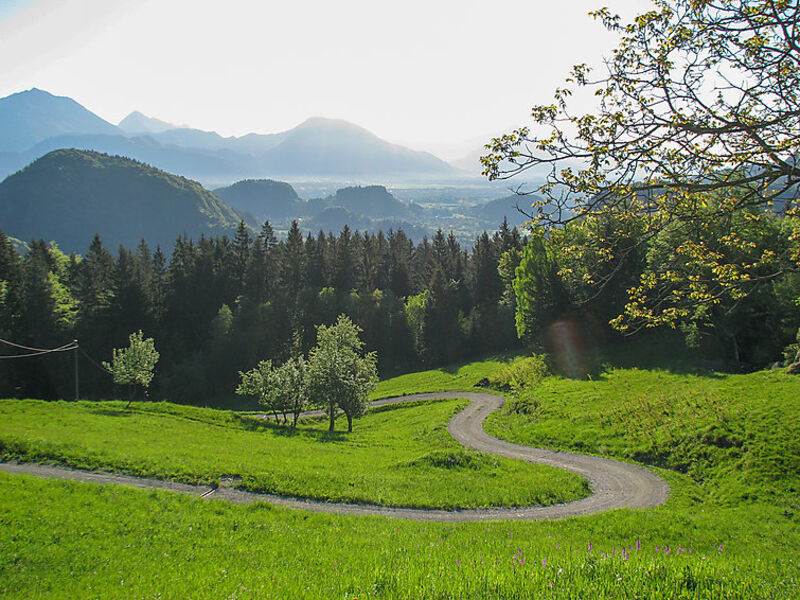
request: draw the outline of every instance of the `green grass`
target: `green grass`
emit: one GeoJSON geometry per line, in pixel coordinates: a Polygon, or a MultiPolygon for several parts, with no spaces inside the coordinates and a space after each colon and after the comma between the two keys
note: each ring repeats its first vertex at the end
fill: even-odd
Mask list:
{"type": "Polygon", "coordinates": [[[579,381],[550,377],[508,402],[503,410],[490,415],[485,426],[490,434],[519,443],[629,459],[687,474],[718,502],[736,503],[758,499],[784,505],[789,513],[800,513],[800,378],[779,371],[765,371],[744,375],[671,373],[667,371],[610,368],[597,381],[579,381]]]}
{"type": "Polygon", "coordinates": [[[1,400],[0,405],[0,458],[65,464],[81,468],[99,469],[192,482],[212,482],[227,474],[243,478],[241,486],[249,490],[337,501],[378,503],[383,505],[443,508],[548,504],[578,498],[589,493],[585,480],[565,471],[466,451],[445,430],[450,417],[465,405],[465,401],[452,400],[385,407],[357,421],[353,434],[326,432],[327,422],[316,420],[301,424],[297,431],[245,418],[231,412],[162,403],[140,403],[127,410],[122,402],[45,402],[33,400],[1,400]]]}
{"type": "MultiPolygon", "coordinates": [[[[668,503],[651,511],[621,510],[552,522],[422,523],[376,517],[348,517],[282,509],[263,504],[240,506],[218,501],[209,502],[175,494],[0,474],[0,598],[125,598],[462,599],[507,600],[536,599],[793,600],[800,597],[800,531],[797,507],[797,445],[800,416],[800,381],[781,372],[709,376],[629,369],[610,369],[597,381],[576,382],[549,376],[509,404],[510,411],[491,417],[491,431],[508,439],[629,459],[645,459],[663,466],[658,471],[672,486],[668,503]]],[[[457,400],[381,411],[360,422],[350,442],[333,441],[342,452],[357,439],[366,445],[383,442],[381,417],[398,429],[428,431],[441,427],[459,404],[457,400]]],[[[456,388],[458,377],[469,386],[506,362],[492,362],[399,377],[382,383],[384,395],[456,388]]],[[[406,477],[415,469],[471,469],[486,459],[447,448],[429,448],[391,463],[406,477]]],[[[233,414],[216,411],[184,413],[184,408],[168,405],[145,410],[174,412],[171,418],[222,430],[237,426],[233,414]]]]}
{"type": "Polygon", "coordinates": [[[546,523],[495,522],[451,525],[420,523],[374,517],[350,517],[309,513],[260,505],[240,506],[218,501],[204,501],[166,492],[54,481],[0,474],[0,595],[4,598],[99,598],[431,599],[593,599],[634,598],[659,600],[702,599],[798,598],[797,532],[772,511],[750,506],[713,511],[691,499],[697,486],[683,476],[669,476],[675,493],[667,506],[646,512],[623,510],[597,516],[546,523]]]}
{"type": "Polygon", "coordinates": [[[521,358],[516,355],[510,354],[506,356],[497,356],[485,360],[455,365],[448,367],[401,375],[380,381],[375,392],[371,395],[374,399],[418,393],[443,391],[464,390],[474,390],[477,383],[484,378],[488,378],[511,363],[521,358]]]}

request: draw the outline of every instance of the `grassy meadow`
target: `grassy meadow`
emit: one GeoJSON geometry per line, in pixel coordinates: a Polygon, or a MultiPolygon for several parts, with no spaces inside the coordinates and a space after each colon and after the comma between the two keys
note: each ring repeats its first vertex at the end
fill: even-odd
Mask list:
{"type": "Polygon", "coordinates": [[[328,432],[325,418],[302,422],[297,430],[237,415],[233,412],[164,403],[140,403],[127,410],[124,402],[47,402],[32,400],[0,400],[0,459],[47,462],[190,482],[212,483],[224,476],[242,479],[240,486],[248,490],[327,500],[415,507],[442,508],[552,504],[588,495],[585,479],[557,469],[464,450],[446,431],[447,421],[467,403],[456,399],[381,407],[357,422],[352,434],[328,432]]]}
{"type": "MultiPolygon", "coordinates": [[[[513,394],[503,411],[491,417],[486,429],[505,439],[652,463],[673,488],[665,506],[645,511],[621,510],[552,522],[422,523],[384,518],[316,514],[259,504],[239,507],[222,501],[203,501],[176,494],[0,474],[0,596],[7,598],[267,598],[582,599],[639,598],[654,599],[792,599],[800,597],[797,424],[800,416],[800,380],[780,371],[733,375],[608,367],[595,381],[571,381],[552,376],[513,394]]],[[[188,430],[162,429],[188,445],[189,430],[229,432],[221,441],[206,437],[204,447],[218,457],[240,435],[242,447],[272,443],[273,427],[251,429],[234,413],[154,404],[137,406],[130,417],[92,414],[92,409],[121,413],[122,404],[4,402],[0,420],[6,454],[12,437],[34,460],[36,447],[63,453],[39,458],[112,461],[135,452],[123,425],[142,418],[152,428],[177,421],[188,430]],[[104,447],[95,433],[66,439],[65,425],[35,425],[38,420],[63,421],[75,414],[70,436],[103,426],[107,436],[114,418],[121,433],[104,447]]],[[[357,422],[354,434],[323,438],[324,423],[305,423],[298,433],[274,441],[290,444],[297,463],[335,461],[337,452],[347,454],[337,468],[358,460],[362,472],[382,471],[383,444],[393,452],[413,451],[393,459],[402,480],[428,462],[405,458],[449,451],[443,426],[461,401],[442,401],[381,410],[357,422]]],[[[382,381],[377,396],[469,387],[507,363],[500,359],[382,381]]],[[[148,437],[132,464],[141,466],[151,454],[158,469],[175,464],[178,476],[213,477],[222,467],[195,449],[171,456],[161,445],[147,452],[148,437]]],[[[467,502],[466,474],[433,468],[431,488],[451,486],[467,502]]],[[[255,473],[246,453],[235,459],[255,473]]],[[[365,480],[354,480],[357,488],[369,489],[365,480]]],[[[306,496],[319,483],[306,482],[306,496]]]]}
{"type": "Polygon", "coordinates": [[[787,507],[787,514],[800,513],[800,377],[785,374],[783,370],[727,375],[710,372],[695,374],[628,368],[608,368],[598,379],[586,382],[549,376],[536,386],[511,397],[502,410],[489,416],[484,427],[491,435],[525,445],[539,446],[637,461],[687,475],[718,503],[732,504],[763,501],[787,507]]]}

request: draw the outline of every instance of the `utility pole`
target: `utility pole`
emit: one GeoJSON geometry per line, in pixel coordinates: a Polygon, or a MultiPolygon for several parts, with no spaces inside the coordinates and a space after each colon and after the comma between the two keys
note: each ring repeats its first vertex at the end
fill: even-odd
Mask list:
{"type": "Polygon", "coordinates": [[[74,371],[75,393],[75,400],[77,403],[79,396],[79,381],[78,358],[78,351],[79,347],[77,338],[73,340],[74,346],[74,371]]]}

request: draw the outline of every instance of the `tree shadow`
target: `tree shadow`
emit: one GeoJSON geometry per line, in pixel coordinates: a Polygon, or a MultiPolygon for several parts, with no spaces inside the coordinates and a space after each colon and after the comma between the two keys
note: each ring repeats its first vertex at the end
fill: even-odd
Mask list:
{"type": "Polygon", "coordinates": [[[130,417],[134,415],[134,411],[129,409],[119,408],[120,409],[104,408],[93,408],[88,411],[91,414],[114,417],[130,417]]]}
{"type": "MultiPolygon", "coordinates": [[[[341,431],[328,432],[327,427],[328,421],[320,419],[320,424],[324,425],[324,429],[313,429],[306,427],[299,427],[293,428],[289,424],[277,423],[271,419],[261,419],[250,416],[239,416],[238,418],[242,428],[251,431],[263,432],[268,431],[275,435],[286,438],[291,438],[306,439],[318,442],[327,443],[343,442],[348,440],[348,433],[341,431]]],[[[311,419],[319,419],[315,417],[311,419]]],[[[305,420],[307,424],[309,420],[305,420]]]]}
{"type": "Polygon", "coordinates": [[[666,332],[617,341],[597,351],[598,368],[596,374],[591,375],[593,379],[604,379],[611,369],[636,369],[667,372],[678,375],[691,375],[711,379],[722,379],[731,374],[753,371],[745,365],[732,363],[721,358],[710,355],[702,350],[687,347],[681,335],[666,332]]]}

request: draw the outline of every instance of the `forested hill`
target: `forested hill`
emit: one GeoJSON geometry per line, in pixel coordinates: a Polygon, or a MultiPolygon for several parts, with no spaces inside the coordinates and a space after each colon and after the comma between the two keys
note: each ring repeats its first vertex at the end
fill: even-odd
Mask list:
{"type": "Polygon", "coordinates": [[[85,252],[87,240],[95,233],[99,233],[107,247],[114,248],[121,244],[133,248],[143,238],[153,245],[169,248],[182,233],[197,238],[202,234],[215,235],[233,231],[240,219],[237,213],[197,182],[167,173],[131,159],[94,152],[70,149],[52,151],[0,183],[0,222],[7,233],[22,240],[40,239],[56,241],[63,251],[85,252]]]}
{"type": "Polygon", "coordinates": [[[305,202],[299,198],[293,187],[288,183],[266,179],[259,180],[243,180],[226,187],[215,189],[214,193],[229,205],[237,210],[249,212],[261,222],[268,219],[274,220],[300,217],[305,215],[305,202]]]}

